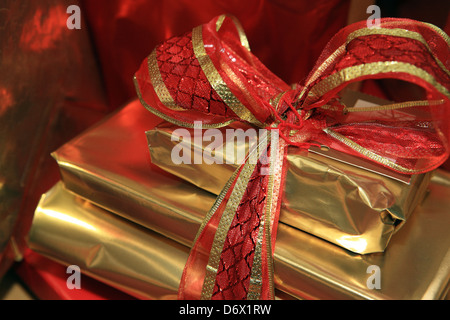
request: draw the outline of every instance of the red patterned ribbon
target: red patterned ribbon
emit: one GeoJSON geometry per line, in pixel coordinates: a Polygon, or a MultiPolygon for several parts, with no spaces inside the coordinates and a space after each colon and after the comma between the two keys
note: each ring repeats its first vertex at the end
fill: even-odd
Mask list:
{"type": "Polygon", "coordinates": [[[449,37],[439,29],[426,23],[403,19],[381,19],[380,28],[366,28],[365,22],[350,25],[339,32],[329,43],[306,81],[292,88],[273,74],[251,53],[248,42],[240,25],[233,17],[220,16],[182,36],[173,38],[158,46],[144,62],[134,77],[137,91],[143,105],[162,118],[181,126],[193,127],[195,121],[202,121],[204,129],[225,126],[234,121],[246,122],[256,127],[269,129],[262,142],[239,168],[229,181],[205,219],[197,235],[182,277],[179,292],[179,299],[273,299],[272,253],[274,249],[285,167],[284,162],[288,146],[308,147],[312,144],[319,144],[377,162],[393,170],[408,174],[422,173],[436,168],[448,158],[450,130],[448,122],[450,100],[449,37]],[[340,99],[339,94],[348,84],[369,79],[393,78],[415,84],[423,94],[422,100],[393,103],[385,106],[366,108],[347,108],[340,99]],[[255,163],[249,161],[252,154],[259,160],[255,163]]]}

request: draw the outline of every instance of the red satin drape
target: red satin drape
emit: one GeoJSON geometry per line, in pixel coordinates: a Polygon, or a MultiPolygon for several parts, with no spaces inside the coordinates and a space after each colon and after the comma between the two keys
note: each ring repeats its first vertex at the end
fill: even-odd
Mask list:
{"type": "Polygon", "coordinates": [[[316,0],[313,5],[310,1],[287,1],[249,0],[244,2],[237,0],[198,0],[194,1],[184,0],[132,0],[82,0],[82,9],[95,44],[111,108],[119,107],[128,100],[135,97],[135,90],[131,79],[142,61],[156,45],[173,36],[182,34],[196,26],[205,23],[218,15],[226,13],[236,16],[242,23],[251,44],[252,52],[271,70],[285,81],[291,83],[303,80],[311,69],[321,51],[332,36],[347,23],[348,12],[350,4],[350,0],[316,0]]]}

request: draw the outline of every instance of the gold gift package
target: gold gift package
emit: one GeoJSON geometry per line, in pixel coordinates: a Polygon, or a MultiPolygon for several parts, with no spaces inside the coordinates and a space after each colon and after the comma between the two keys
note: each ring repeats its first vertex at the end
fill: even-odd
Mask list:
{"type": "MultiPolygon", "coordinates": [[[[275,279],[278,297],[284,299],[294,298],[303,299],[443,299],[448,291],[449,257],[449,241],[445,227],[449,223],[445,208],[450,204],[445,196],[450,192],[450,174],[439,171],[430,185],[431,193],[423,205],[393,240],[386,252],[363,255],[352,254],[341,248],[297,229],[281,224],[275,252],[275,279]],[[375,268],[380,275],[378,288],[371,272],[375,268]]],[[[175,299],[180,277],[190,249],[168,239],[153,231],[121,218],[114,213],[102,209],[68,191],[60,183],[41,198],[28,240],[33,250],[65,265],[77,264],[85,273],[105,283],[141,299],[175,299]]]]}
{"type": "MultiPolygon", "coordinates": [[[[275,280],[276,288],[297,298],[340,299],[354,298],[371,299],[439,299],[444,297],[448,287],[450,237],[446,229],[448,225],[447,202],[445,195],[450,192],[449,175],[439,171],[430,185],[431,192],[423,203],[391,240],[385,252],[360,255],[351,252],[280,221],[275,251],[275,280]],[[371,266],[378,267],[381,274],[381,288],[377,289],[369,284],[371,266]]],[[[60,166],[64,187],[76,195],[125,219],[124,223],[134,223],[152,231],[140,229],[146,232],[155,232],[186,247],[190,247],[204,216],[214,202],[215,195],[163,171],[151,163],[144,131],[160,122],[135,101],[111,117],[60,148],[54,155],[60,166]]],[[[85,221],[84,217],[72,211],[73,205],[61,205],[50,210],[47,206],[49,197],[44,197],[36,213],[29,239],[29,243],[32,249],[65,263],[81,263],[81,259],[88,259],[90,263],[82,264],[87,271],[105,280],[118,272],[125,274],[122,284],[129,275],[132,288],[134,280],[141,272],[133,255],[139,255],[141,259],[150,259],[146,265],[153,269],[151,262],[160,259],[159,268],[171,268],[169,263],[178,263],[165,258],[172,251],[161,248],[156,255],[133,251],[133,245],[142,242],[125,229],[108,227],[100,228],[93,225],[92,218],[89,223],[94,228],[81,228],[73,221],[85,221]],[[84,235],[71,232],[73,228],[90,235],[92,251],[82,249],[84,235]],[[119,237],[124,245],[107,245],[106,239],[119,237]],[[55,241],[59,235],[67,237],[67,241],[55,241]]],[[[99,215],[95,223],[106,222],[113,214],[99,215]]],[[[98,215],[98,209],[89,210],[90,205],[84,205],[86,211],[92,211],[91,218],[98,215]]],[[[158,297],[174,297],[161,293],[158,297]]],[[[183,265],[180,260],[179,273],[183,265]]]]}
{"type": "MultiPolygon", "coordinates": [[[[382,252],[387,246],[392,236],[404,223],[424,196],[431,174],[408,175],[400,174],[369,161],[332,150],[315,147],[305,150],[294,147],[289,149],[287,156],[288,167],[284,189],[280,221],[336,244],[356,253],[382,252]]],[[[233,124],[221,129],[199,129],[181,128],[166,122],[146,132],[152,163],[176,176],[216,195],[220,193],[251,147],[258,143],[257,137],[246,133],[255,131],[244,124],[233,124]],[[214,130],[219,135],[220,141],[210,132],[214,130]],[[212,156],[216,161],[207,161],[212,156]],[[208,149],[213,144],[214,150],[208,149]]],[[[348,107],[360,107],[370,105],[389,104],[381,99],[355,92],[348,92],[343,98],[348,107]]]]}
{"type": "MultiPolygon", "coordinates": [[[[189,253],[189,248],[148,229],[126,220],[83,199],[66,190],[60,181],[42,197],[36,210],[32,228],[29,238],[33,250],[39,252],[64,265],[77,265],[82,269],[83,273],[139,299],[166,300],[176,299],[180,278],[189,253]]],[[[281,292],[277,292],[277,299],[294,299],[281,292]]]]}

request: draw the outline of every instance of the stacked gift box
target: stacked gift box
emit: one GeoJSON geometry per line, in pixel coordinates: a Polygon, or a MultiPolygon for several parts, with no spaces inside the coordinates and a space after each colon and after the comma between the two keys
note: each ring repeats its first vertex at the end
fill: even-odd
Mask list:
{"type": "MultiPolygon", "coordinates": [[[[60,168],[62,181],[44,196],[36,211],[29,237],[29,245],[35,251],[63,263],[79,265],[89,275],[138,298],[174,299],[188,255],[197,231],[220,191],[237,167],[232,163],[229,168],[220,164],[222,172],[212,167],[175,166],[170,156],[174,146],[172,137],[178,126],[171,125],[144,108],[145,101],[135,100],[110,117],[60,148],[53,155],[60,168]]],[[[444,297],[448,288],[446,217],[445,204],[437,210],[426,208],[446,199],[432,199],[441,192],[425,192],[437,187],[445,190],[445,174],[438,172],[430,186],[431,173],[404,176],[349,155],[319,149],[301,150],[295,148],[288,152],[288,167],[282,207],[274,255],[274,273],[275,289],[297,299],[333,299],[352,298],[375,299],[438,299],[444,297]],[[378,284],[370,276],[374,266],[379,272],[378,284]],[[295,201],[301,194],[303,201],[295,201]],[[430,211],[437,216],[430,219],[430,211]]],[[[347,102],[348,107],[360,108],[365,104],[375,104],[370,98],[350,92],[346,98],[357,102],[353,105],[347,102]]],[[[202,151],[205,147],[185,142],[193,153],[202,151]]]]}
{"type": "MultiPolygon", "coordinates": [[[[87,274],[139,298],[166,299],[175,298],[182,271],[201,220],[215,201],[215,195],[162,170],[151,162],[145,131],[154,128],[167,128],[168,124],[147,111],[138,101],[134,101],[109,118],[68,143],[52,154],[60,166],[62,181],[43,196],[37,209],[29,236],[29,243],[32,250],[65,264],[79,265],[87,274]]],[[[430,183],[421,180],[417,185],[429,190],[405,223],[393,224],[398,227],[383,252],[360,254],[301,230],[295,226],[295,218],[281,216],[274,257],[275,281],[277,290],[299,299],[442,299],[448,288],[448,209],[449,175],[443,171],[435,171],[430,183]],[[381,274],[381,287],[377,289],[368,285],[370,266],[379,266],[381,274]]],[[[381,212],[377,220],[392,227],[392,218],[384,219],[381,212]]],[[[324,158],[320,161],[328,162],[331,168],[336,160],[324,158]]],[[[381,175],[377,178],[385,181],[392,178],[381,175]]],[[[381,236],[366,241],[383,241],[381,236]]]]}
{"type": "MultiPolygon", "coordinates": [[[[41,297],[75,299],[66,289],[63,273],[69,265],[79,266],[83,273],[82,279],[98,290],[83,289],[89,299],[176,299],[182,273],[200,225],[229,178],[238,167],[237,163],[175,165],[171,159],[171,152],[177,143],[172,139],[178,127],[150,113],[137,98],[52,153],[60,173],[60,181],[40,198],[26,241],[32,252],[26,252],[19,274],[37,290],[42,290],[42,283],[53,284],[41,297]],[[44,269],[56,270],[52,278],[44,269]]],[[[276,299],[444,299],[448,291],[450,238],[447,233],[450,186],[450,174],[442,170],[412,175],[400,174],[372,162],[332,150],[314,147],[304,150],[292,147],[287,154],[288,167],[274,255],[274,277],[276,299]]],[[[386,100],[350,91],[342,98],[350,108],[388,104],[386,100]]],[[[207,145],[197,145],[192,141],[184,146],[202,154],[207,145]]],[[[232,124],[230,128],[248,128],[241,124],[232,124]]],[[[236,150],[249,146],[235,145],[236,150]]]]}

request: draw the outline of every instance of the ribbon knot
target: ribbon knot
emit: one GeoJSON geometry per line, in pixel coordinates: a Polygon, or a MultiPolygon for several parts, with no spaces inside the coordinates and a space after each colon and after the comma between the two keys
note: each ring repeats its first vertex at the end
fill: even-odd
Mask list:
{"type": "Polygon", "coordinates": [[[317,121],[311,121],[310,118],[314,109],[306,110],[302,107],[298,108],[299,103],[299,89],[293,89],[288,91],[283,92],[273,99],[270,100],[270,107],[272,110],[274,121],[265,128],[269,130],[277,130],[279,137],[283,139],[289,145],[293,145],[300,148],[309,149],[312,145],[319,146],[321,145],[313,143],[307,143],[308,135],[304,133],[311,132],[311,129],[321,130],[326,127],[322,121],[320,126],[317,121]],[[306,122],[311,122],[307,129],[304,128],[306,122]]]}
{"type": "Polygon", "coordinates": [[[288,146],[293,144],[304,149],[312,145],[325,145],[330,148],[372,161],[404,174],[422,173],[435,169],[447,159],[449,152],[450,126],[448,122],[450,101],[449,37],[437,27],[421,22],[403,19],[381,19],[379,28],[366,28],[366,21],[347,26],[331,39],[304,84],[292,88],[272,73],[253,55],[242,27],[234,17],[222,15],[182,36],[170,39],[155,48],[135,75],[135,84],[139,98],[146,108],[163,119],[184,127],[193,127],[195,122],[202,121],[204,128],[224,127],[236,121],[267,129],[267,143],[258,150],[257,163],[252,162],[250,157],[236,170],[205,217],[195,239],[181,279],[179,299],[272,299],[274,294],[272,256],[275,244],[277,226],[284,186],[285,164],[288,146]],[[339,100],[339,93],[350,83],[370,79],[375,80],[389,78],[405,81],[422,88],[425,94],[423,100],[394,103],[385,106],[348,108],[339,100]],[[281,138],[277,143],[271,143],[271,139],[277,132],[281,138]],[[269,166],[268,174],[264,174],[262,168],[269,166]],[[379,43],[390,43],[386,47],[379,43]]]}

